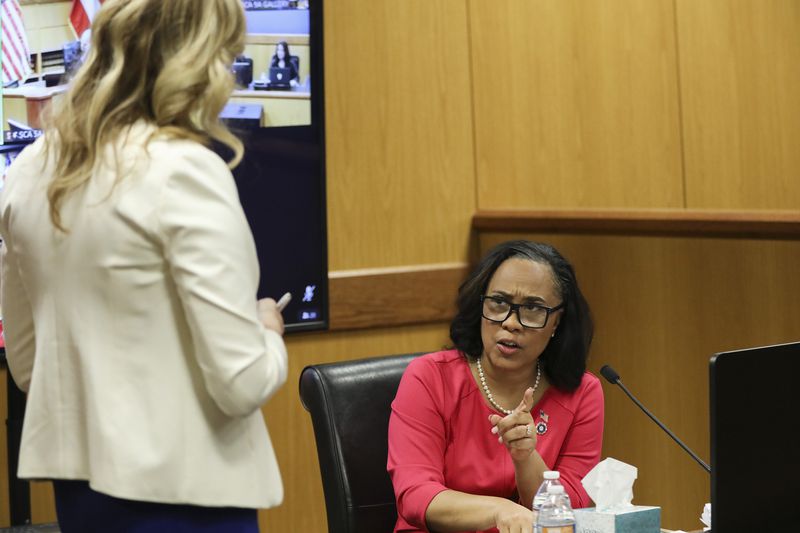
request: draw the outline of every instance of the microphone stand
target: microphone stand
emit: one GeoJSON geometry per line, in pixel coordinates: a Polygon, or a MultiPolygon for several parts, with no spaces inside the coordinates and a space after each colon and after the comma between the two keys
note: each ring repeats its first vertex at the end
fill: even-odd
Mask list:
{"type": "Polygon", "coordinates": [[[617,374],[615,380],[608,380],[619,386],[628,397],[649,417],[663,430],[679,445],[698,463],[710,474],[711,470],[708,464],[703,461],[691,450],[671,431],[654,416],[638,399],[634,397],[621,381],[617,374]]]}

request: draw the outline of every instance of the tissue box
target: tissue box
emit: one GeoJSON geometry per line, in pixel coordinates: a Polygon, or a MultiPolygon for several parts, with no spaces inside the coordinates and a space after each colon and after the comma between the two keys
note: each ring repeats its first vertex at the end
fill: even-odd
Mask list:
{"type": "Polygon", "coordinates": [[[600,512],[593,508],[575,509],[576,533],[660,533],[660,507],[646,506],[633,506],[624,510],[609,512],[600,512]]]}

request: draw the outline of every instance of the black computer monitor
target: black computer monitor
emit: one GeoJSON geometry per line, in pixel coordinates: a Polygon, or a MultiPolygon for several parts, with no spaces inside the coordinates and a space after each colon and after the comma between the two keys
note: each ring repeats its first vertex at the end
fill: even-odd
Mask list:
{"type": "Polygon", "coordinates": [[[800,398],[797,387],[800,376],[800,342],[717,353],[710,360],[711,491],[712,529],[717,533],[755,532],[764,533],[796,530],[797,483],[800,478],[800,446],[795,438],[800,432],[800,398]]]}
{"type": "MultiPolygon", "coordinates": [[[[291,56],[303,55],[300,84],[278,94],[242,88],[250,84],[250,72],[240,72],[240,87],[233,95],[222,116],[241,137],[246,149],[243,161],[233,172],[245,212],[255,238],[261,269],[261,279],[258,296],[278,299],[286,292],[292,292],[293,299],[283,313],[287,331],[316,330],[328,328],[328,294],[324,101],[323,0],[242,0],[247,22],[246,51],[260,60],[255,66],[259,79],[267,68],[278,42],[289,41],[291,56]],[[273,113],[273,108],[284,111],[273,113]]],[[[79,41],[69,41],[62,44],[65,67],[68,73],[80,68],[81,50],[79,41]]],[[[236,63],[250,63],[252,58],[242,57],[236,63]]]]}
{"type": "Polygon", "coordinates": [[[233,171],[243,206],[255,238],[261,269],[260,297],[268,296],[277,299],[285,292],[292,292],[293,299],[283,313],[288,331],[326,329],[328,322],[327,248],[325,174],[323,32],[323,1],[270,0],[266,1],[243,0],[247,18],[248,50],[254,50],[264,42],[269,43],[254,67],[253,78],[261,78],[278,41],[290,40],[292,56],[300,51],[309,58],[300,83],[287,95],[251,90],[234,94],[232,111],[236,111],[241,120],[231,121],[245,144],[245,155],[240,165],[233,171]],[[273,122],[270,106],[290,103],[305,107],[308,113],[299,113],[294,120],[273,122]],[[247,125],[246,115],[255,110],[257,116],[265,116],[265,123],[254,128],[247,125]]]}
{"type": "MultiPolygon", "coordinates": [[[[287,332],[325,329],[328,323],[327,246],[325,183],[323,28],[323,0],[259,0],[241,0],[247,10],[248,32],[256,42],[284,39],[289,35],[293,44],[307,42],[308,70],[301,85],[291,96],[299,98],[307,93],[308,118],[286,126],[244,128],[240,131],[247,149],[244,159],[234,172],[242,203],[255,238],[261,269],[260,297],[269,296],[277,299],[288,290],[294,295],[292,301],[284,311],[287,332]]],[[[9,486],[9,506],[12,524],[21,524],[30,519],[28,484],[22,481],[9,486]]],[[[24,408],[24,396],[10,385],[11,379],[9,374],[9,394],[21,398],[21,402],[9,402],[7,426],[11,453],[16,458],[24,408]]],[[[4,173],[6,166],[26,145],[34,137],[22,130],[9,140],[15,144],[0,145],[0,170],[4,173]]],[[[81,51],[78,41],[69,41],[62,46],[65,71],[70,75],[80,67],[81,51]]],[[[243,112],[240,121],[246,123],[247,113],[243,112]]],[[[15,471],[14,464],[10,463],[9,473],[15,471]]]]}

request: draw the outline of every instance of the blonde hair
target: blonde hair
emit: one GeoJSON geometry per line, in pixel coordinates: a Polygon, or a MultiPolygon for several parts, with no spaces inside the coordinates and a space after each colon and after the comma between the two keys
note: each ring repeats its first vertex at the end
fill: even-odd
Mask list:
{"type": "Polygon", "coordinates": [[[55,160],[55,178],[50,182],[47,192],[53,225],[65,232],[59,210],[67,196],[88,182],[105,146],[122,135],[136,122],[143,121],[156,127],[154,134],[193,140],[208,145],[217,140],[234,153],[228,165],[232,168],[242,159],[243,145],[220,121],[218,116],[230,96],[234,82],[230,66],[243,49],[245,22],[241,0],[107,0],[93,21],[91,48],[85,64],[80,68],[69,89],[46,121],[53,135],[45,135],[47,155],[55,160]]]}

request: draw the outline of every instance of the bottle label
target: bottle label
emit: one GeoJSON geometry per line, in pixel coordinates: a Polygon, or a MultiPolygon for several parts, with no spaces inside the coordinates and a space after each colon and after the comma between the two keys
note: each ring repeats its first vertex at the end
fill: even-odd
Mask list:
{"type": "Polygon", "coordinates": [[[575,533],[575,525],[569,525],[567,526],[541,526],[540,533],[575,533]]]}

